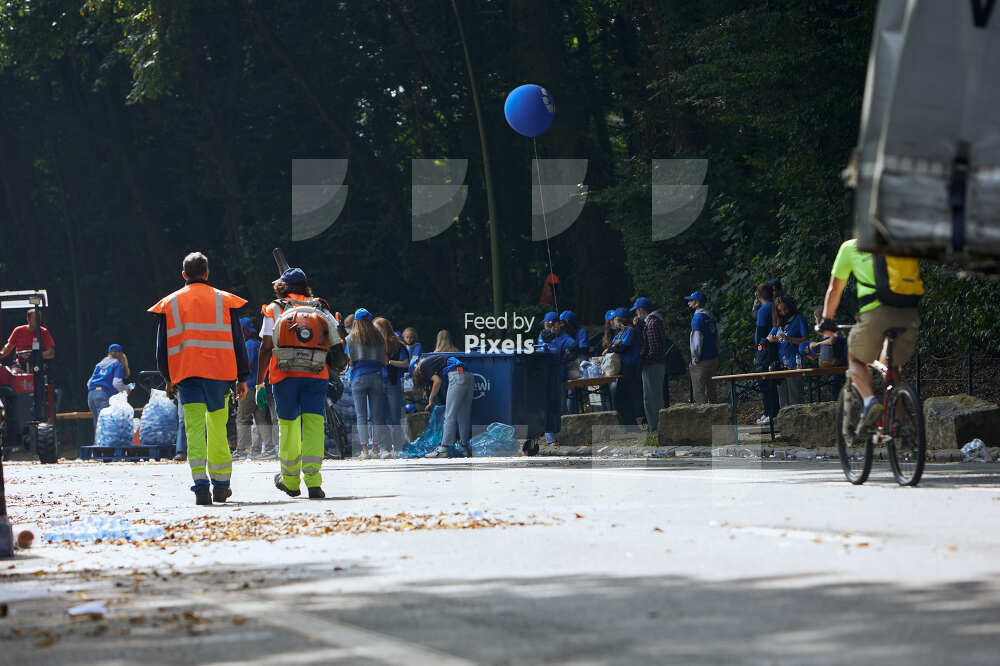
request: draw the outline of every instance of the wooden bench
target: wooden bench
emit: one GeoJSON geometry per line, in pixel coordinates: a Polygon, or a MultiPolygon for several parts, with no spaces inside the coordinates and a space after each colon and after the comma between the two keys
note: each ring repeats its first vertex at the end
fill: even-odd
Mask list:
{"type": "MultiPolygon", "coordinates": [[[[733,425],[737,425],[737,405],[740,399],[755,393],[762,393],[759,386],[760,380],[775,380],[784,378],[801,376],[806,378],[808,386],[808,401],[812,403],[813,393],[813,378],[843,375],[847,369],[846,365],[827,367],[794,369],[788,370],[768,371],[712,376],[712,381],[730,381],[731,406],[733,425]]],[[[769,424],[771,439],[775,439],[773,418],[769,424]]]]}
{"type": "MultiPolygon", "coordinates": [[[[565,385],[568,392],[572,392],[573,409],[574,413],[583,413],[585,405],[589,404],[589,394],[593,388],[598,388],[602,386],[609,385],[620,379],[620,375],[606,376],[594,378],[583,378],[567,380],[565,385]]],[[[610,406],[613,410],[613,399],[610,406]]]]}

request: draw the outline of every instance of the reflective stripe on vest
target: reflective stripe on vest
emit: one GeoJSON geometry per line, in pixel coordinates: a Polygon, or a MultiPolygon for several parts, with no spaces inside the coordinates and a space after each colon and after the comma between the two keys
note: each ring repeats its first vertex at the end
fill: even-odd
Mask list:
{"type": "Polygon", "coordinates": [[[231,309],[241,307],[247,301],[203,283],[193,283],[171,294],[149,310],[164,315],[166,321],[167,355],[171,380],[174,384],[188,377],[198,377],[228,381],[235,380],[237,371],[230,313],[231,309]]]}

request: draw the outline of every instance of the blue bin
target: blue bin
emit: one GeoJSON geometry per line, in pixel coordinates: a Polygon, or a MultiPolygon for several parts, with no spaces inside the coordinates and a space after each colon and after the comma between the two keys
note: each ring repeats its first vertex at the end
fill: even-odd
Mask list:
{"type": "MultiPolygon", "coordinates": [[[[565,391],[560,385],[558,359],[555,353],[537,350],[534,354],[506,354],[462,353],[448,354],[462,360],[467,372],[474,373],[475,385],[471,414],[473,435],[483,432],[489,424],[497,422],[514,426],[516,438],[533,440],[548,432],[556,433],[560,430],[561,398],[565,391]]],[[[526,452],[537,451],[537,443],[531,442],[524,447],[526,452]]]]}

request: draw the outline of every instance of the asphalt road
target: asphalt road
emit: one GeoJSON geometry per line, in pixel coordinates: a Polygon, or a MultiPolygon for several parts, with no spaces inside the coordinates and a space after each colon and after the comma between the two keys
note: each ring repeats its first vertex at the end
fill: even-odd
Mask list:
{"type": "Polygon", "coordinates": [[[898,488],[884,467],[862,488],[845,483],[835,463],[716,461],[508,459],[498,460],[328,462],[324,466],[326,502],[286,498],[270,485],[277,462],[236,463],[233,500],[223,506],[195,507],[186,466],[178,464],[7,464],[8,495],[13,522],[46,524],[53,518],[106,514],[164,523],[172,540],[161,545],[40,543],[11,562],[0,562],[0,597],[10,612],[0,619],[0,664],[467,664],[471,663],[884,664],[997,663],[1000,611],[1000,468],[993,465],[929,465],[919,489],[898,488]],[[108,608],[104,617],[70,619],[67,608],[97,600],[108,608]],[[213,531],[185,531],[206,517],[219,520],[213,531]],[[262,540],[234,540],[256,529],[262,540]]]}

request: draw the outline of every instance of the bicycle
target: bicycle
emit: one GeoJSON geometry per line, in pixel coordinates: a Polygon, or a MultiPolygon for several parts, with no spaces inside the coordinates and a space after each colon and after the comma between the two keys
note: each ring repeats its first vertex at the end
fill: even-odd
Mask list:
{"type": "MultiPolygon", "coordinates": [[[[903,486],[915,486],[922,476],[926,455],[926,444],[923,413],[919,398],[915,391],[899,377],[894,361],[893,346],[895,338],[906,329],[890,327],[884,334],[881,358],[887,361],[876,360],[868,365],[885,386],[882,395],[884,411],[870,433],[855,434],[863,406],[863,401],[849,374],[838,399],[836,418],[837,449],[843,471],[847,479],[854,485],[864,484],[870,474],[875,444],[885,445],[891,468],[896,481],[903,486]]],[[[848,330],[853,326],[840,324],[839,329],[848,330]]],[[[874,385],[877,397],[880,388],[874,385]]]]}

